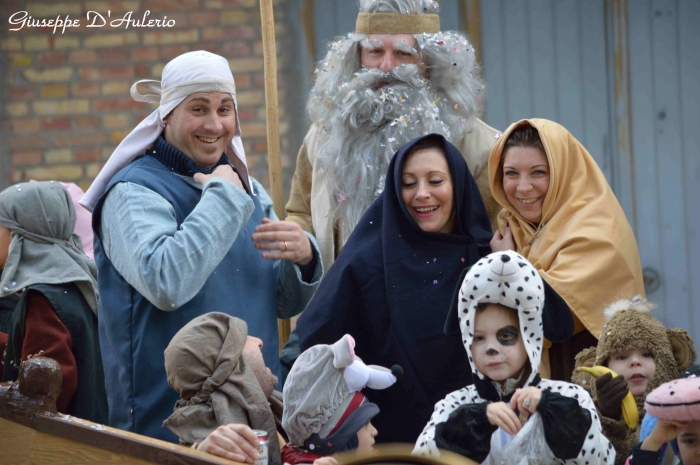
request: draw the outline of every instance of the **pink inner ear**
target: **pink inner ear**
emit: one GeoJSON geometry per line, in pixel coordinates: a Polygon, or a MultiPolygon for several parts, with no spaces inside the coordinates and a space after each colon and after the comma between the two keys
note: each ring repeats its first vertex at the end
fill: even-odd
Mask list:
{"type": "Polygon", "coordinates": [[[353,337],[349,335],[347,337],[348,346],[350,355],[352,360],[354,361],[355,355],[354,351],[355,345],[355,341],[353,337]]]}

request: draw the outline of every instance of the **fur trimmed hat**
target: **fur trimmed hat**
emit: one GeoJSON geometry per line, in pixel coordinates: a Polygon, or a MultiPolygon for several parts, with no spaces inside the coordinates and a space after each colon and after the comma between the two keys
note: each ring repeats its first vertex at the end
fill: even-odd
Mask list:
{"type": "MultiPolygon", "coordinates": [[[[605,365],[612,355],[639,349],[649,350],[654,356],[656,363],[656,371],[654,377],[649,383],[643,398],[652,390],[664,383],[676,379],[680,372],[691,366],[696,361],[696,352],[692,338],[686,331],[680,328],[667,328],[657,319],[649,314],[656,306],[640,296],[624,298],[611,303],[604,311],[607,320],[596,348],[585,349],[576,356],[576,367],[584,366],[605,365]]],[[[588,374],[574,371],[573,381],[594,391],[592,379],[588,374]]]]}
{"type": "Polygon", "coordinates": [[[282,426],[287,433],[291,443],[323,456],[332,454],[346,447],[356,436],[357,431],[379,413],[379,408],[374,404],[369,402],[359,391],[365,387],[376,389],[386,389],[396,382],[396,376],[402,374],[402,369],[396,365],[390,370],[382,367],[365,365],[354,353],[355,341],[349,334],[332,345],[317,345],[310,348],[299,356],[289,374],[284,389],[284,407],[282,426]]]}

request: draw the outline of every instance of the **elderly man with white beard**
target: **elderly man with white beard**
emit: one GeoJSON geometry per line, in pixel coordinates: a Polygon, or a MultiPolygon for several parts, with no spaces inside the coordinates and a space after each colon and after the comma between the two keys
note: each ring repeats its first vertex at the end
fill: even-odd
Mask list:
{"type": "Polygon", "coordinates": [[[477,75],[478,69],[473,48],[464,35],[454,32],[440,32],[437,2],[430,0],[358,0],[359,10],[355,32],[330,44],[328,53],[318,64],[316,81],[307,105],[312,125],[299,152],[289,200],[286,206],[287,220],[295,222],[317,238],[326,268],[332,264],[350,234],[362,216],[384,188],[384,177],[389,161],[398,148],[416,137],[429,133],[441,133],[459,148],[475,178],[493,225],[500,208],[490,193],[487,176],[487,163],[490,152],[500,134],[475,116],[484,99],[484,85],[477,75]]]}

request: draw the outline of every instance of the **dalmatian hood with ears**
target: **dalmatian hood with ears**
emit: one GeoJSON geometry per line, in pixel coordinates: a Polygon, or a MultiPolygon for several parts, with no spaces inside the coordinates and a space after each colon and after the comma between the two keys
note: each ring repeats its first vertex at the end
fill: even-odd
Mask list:
{"type": "Polygon", "coordinates": [[[511,251],[504,251],[491,254],[483,258],[471,267],[466,276],[459,292],[458,315],[465,348],[469,356],[469,361],[473,372],[477,373],[480,379],[484,379],[484,375],[478,372],[471,354],[471,347],[473,339],[473,331],[477,305],[481,303],[493,303],[516,309],[518,313],[520,330],[532,369],[525,385],[529,385],[535,379],[541,359],[544,338],[543,333],[542,311],[544,304],[544,287],[542,279],[534,267],[518,253],[511,251]]]}

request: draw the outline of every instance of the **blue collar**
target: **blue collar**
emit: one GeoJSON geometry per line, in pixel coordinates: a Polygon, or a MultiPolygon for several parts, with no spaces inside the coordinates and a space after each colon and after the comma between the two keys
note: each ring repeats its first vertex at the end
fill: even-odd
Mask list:
{"type": "Polygon", "coordinates": [[[215,166],[210,169],[199,166],[193,160],[178,149],[171,145],[161,136],[155,142],[151,149],[147,150],[145,154],[154,157],[162,164],[171,171],[181,175],[191,177],[196,173],[211,174],[216,167],[222,165],[229,164],[228,156],[224,153],[215,166]]]}

